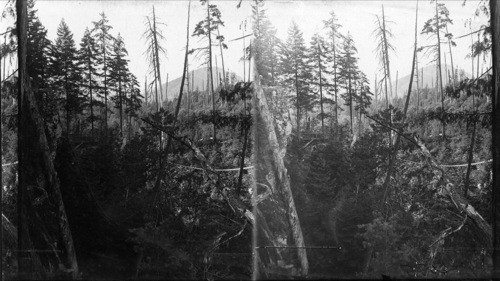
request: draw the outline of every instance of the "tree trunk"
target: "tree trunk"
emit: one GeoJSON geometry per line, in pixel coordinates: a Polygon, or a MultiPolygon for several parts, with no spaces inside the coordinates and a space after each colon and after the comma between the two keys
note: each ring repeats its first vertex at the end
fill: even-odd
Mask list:
{"type": "Polygon", "coordinates": [[[72,278],[78,278],[78,266],[71,233],[66,215],[61,193],[59,180],[55,170],[44,128],[43,120],[37,106],[34,94],[31,89],[30,80],[27,71],[26,57],[27,53],[27,1],[18,0],[16,4],[17,18],[18,52],[18,148],[19,173],[18,196],[18,262],[20,275],[33,277],[33,270],[35,266],[40,266],[37,254],[31,251],[31,263],[27,254],[31,247],[32,240],[37,251],[42,248],[53,249],[53,245],[44,237],[39,237],[46,232],[52,241],[62,240],[62,245],[57,246],[64,254],[63,266],[70,269],[72,278]],[[43,230],[45,225],[50,223],[58,225],[57,231],[48,232],[43,230]],[[34,189],[41,190],[45,195],[35,197],[39,194],[34,189]],[[44,213],[44,221],[40,219],[38,213],[44,213]],[[35,209],[34,203],[38,203],[35,209]]]}
{"type": "MultiPolygon", "coordinates": [[[[223,50],[222,43],[220,40],[219,42],[220,51],[221,55],[221,59],[223,75],[223,84],[225,87],[227,86],[226,81],[226,77],[224,61],[223,50]]],[[[218,26],[217,25],[217,31],[219,37],[220,35],[220,34],[218,26]]]]}
{"type": "Polygon", "coordinates": [[[350,121],[351,135],[353,135],[353,107],[352,105],[353,101],[352,96],[351,79],[351,74],[349,69],[348,89],[349,93],[349,101],[350,117],[350,121]]]}
{"type": "MultiPolygon", "coordinates": [[[[448,39],[449,51],[450,55],[452,78],[452,86],[454,90],[455,78],[455,72],[453,60],[452,51],[452,46],[451,39],[448,39]]],[[[448,31],[448,27],[446,25],[446,32],[449,33],[448,31]]]]}
{"type": "Polygon", "coordinates": [[[89,86],[90,104],[90,109],[91,127],[91,131],[92,139],[94,136],[94,118],[93,105],[92,86],[92,75],[91,71],[92,67],[90,57],[89,55],[88,59],[89,77],[89,86]]]}
{"type": "MultiPolygon", "coordinates": [[[[417,2],[416,10],[415,29],[415,34],[414,51],[412,64],[410,78],[406,99],[403,113],[402,124],[404,125],[406,119],[406,115],[408,110],[411,93],[414,75],[417,53],[417,38],[418,8],[418,0],[417,2]]],[[[401,132],[396,135],[396,138],[393,151],[389,158],[388,170],[385,178],[383,184],[383,189],[384,191],[382,203],[385,204],[387,196],[389,182],[393,171],[393,167],[394,163],[397,153],[400,141],[400,137],[402,132],[403,131],[399,130],[401,132]]]]}
{"type": "Polygon", "coordinates": [[[441,103],[442,107],[441,110],[442,134],[442,138],[444,139],[446,138],[445,131],[446,130],[445,125],[445,118],[444,113],[445,115],[444,102],[444,96],[445,94],[443,88],[442,72],[441,61],[441,52],[440,31],[439,27],[438,6],[438,1],[436,0],[435,4],[436,22],[436,29],[438,53],[438,71],[439,85],[439,89],[441,93],[441,103]]]}
{"type": "MultiPolygon", "coordinates": [[[[177,103],[174,114],[174,123],[171,125],[175,126],[178,116],[180,109],[183,93],[186,76],[188,59],[189,47],[189,26],[190,14],[191,0],[188,3],[188,10],[187,29],[187,33],[185,53],[183,72],[180,89],[179,92],[179,96],[177,100],[177,103]]],[[[163,178],[164,172],[161,166],[159,171],[155,183],[155,190],[158,190],[160,185],[161,179],[163,178]]],[[[166,146],[165,155],[165,159],[168,159],[169,152],[171,144],[172,138],[168,135],[166,146]]],[[[162,154],[160,149],[160,160],[162,154]]]]}
{"type": "Polygon", "coordinates": [[[123,108],[122,97],[121,79],[121,77],[119,77],[119,90],[118,88],[119,96],[119,107],[120,125],[120,134],[122,138],[123,136],[123,113],[122,106],[123,108]]]}
{"type": "Polygon", "coordinates": [[[297,138],[300,139],[300,109],[299,96],[298,77],[298,66],[299,65],[295,64],[295,81],[296,99],[297,97],[296,106],[296,112],[297,134],[297,138]]]}
{"type": "Polygon", "coordinates": [[[190,102],[191,96],[191,84],[189,72],[189,62],[187,66],[186,67],[187,78],[186,76],[187,84],[187,94],[186,98],[187,106],[187,112],[186,116],[189,117],[190,113],[190,106],[191,100],[190,102]]]}
{"type": "MultiPolygon", "coordinates": [[[[276,132],[274,126],[274,118],[268,108],[267,99],[261,86],[257,71],[254,71],[255,98],[253,99],[254,107],[257,111],[254,115],[254,136],[255,144],[254,163],[256,163],[255,176],[257,182],[266,180],[269,185],[272,192],[273,204],[269,205],[271,201],[267,200],[254,207],[258,216],[256,219],[257,233],[261,233],[263,225],[272,223],[274,228],[278,227],[281,233],[272,232],[268,232],[271,236],[264,241],[257,239],[256,244],[269,243],[281,245],[284,243],[288,245],[292,244],[296,247],[298,260],[302,275],[306,276],[309,269],[309,265],[304,240],[298,215],[296,210],[288,174],[283,159],[282,155],[286,147],[281,147],[278,141],[276,132]],[[290,231],[293,238],[293,242],[286,239],[290,231]],[[280,236],[284,236],[284,242],[281,242],[280,236]],[[258,215],[260,211],[262,215],[258,215]]],[[[282,252],[278,249],[269,249],[266,253],[279,257],[282,252]]],[[[289,264],[294,262],[288,250],[288,258],[284,262],[289,264]]],[[[263,251],[257,251],[257,255],[264,255],[263,251]]]]}
{"type": "Polygon", "coordinates": [[[325,135],[324,118],[323,100],[322,83],[322,73],[321,66],[322,68],[321,61],[321,48],[318,43],[318,52],[319,50],[318,58],[319,76],[319,84],[320,98],[320,102],[321,120],[322,132],[323,136],[325,135]]]}
{"type": "Polygon", "coordinates": [[[216,122],[215,101],[215,96],[213,80],[213,76],[212,55],[212,48],[211,31],[210,33],[211,27],[210,28],[211,23],[210,10],[209,0],[207,0],[206,4],[207,6],[207,13],[208,31],[209,29],[208,36],[208,41],[209,59],[210,81],[210,85],[212,97],[212,105],[213,127],[213,142],[215,145],[217,141],[216,136],[216,122]]]}
{"type": "Polygon", "coordinates": [[[390,71],[390,63],[388,51],[388,45],[386,33],[385,16],[384,8],[382,4],[382,13],[383,27],[383,31],[384,49],[386,63],[387,69],[387,75],[386,79],[390,80],[389,81],[390,98],[392,99],[393,98],[392,87],[392,81],[390,71]]]}
{"type": "MultiPolygon", "coordinates": [[[[416,80],[417,100],[417,106],[416,104],[417,110],[420,106],[420,88],[421,90],[420,83],[419,69],[418,64],[418,58],[417,56],[415,64],[416,72],[416,80]]],[[[422,78],[423,80],[423,77],[422,78]]]]}
{"type": "Polygon", "coordinates": [[[67,69],[65,72],[64,83],[64,85],[66,97],[66,128],[67,132],[66,133],[69,138],[70,130],[70,104],[69,99],[70,99],[69,95],[68,86],[67,69]]]}
{"type": "Polygon", "coordinates": [[[492,120],[493,124],[492,129],[493,165],[492,167],[493,175],[492,191],[493,217],[493,278],[500,278],[500,205],[500,130],[499,126],[500,122],[500,3],[497,1],[490,1],[491,23],[492,33],[492,60],[493,74],[492,79],[493,83],[492,102],[493,111],[492,116],[492,120]]]}
{"type": "Polygon", "coordinates": [[[108,100],[107,95],[108,97],[107,88],[107,66],[106,53],[105,42],[103,42],[103,47],[104,63],[103,68],[104,66],[104,87],[105,105],[105,109],[104,116],[105,116],[104,121],[105,135],[107,139],[108,129],[108,109],[107,102],[108,100]]]}
{"type": "MultiPolygon", "coordinates": [[[[160,91],[160,95],[163,95],[161,80],[160,65],[158,47],[157,35],[156,30],[156,23],[155,10],[153,5],[153,32],[154,40],[155,52],[156,70],[156,74],[157,74],[156,78],[158,81],[160,91]]],[[[162,107],[161,103],[160,106],[161,107],[162,107]]]]}
{"type": "MultiPolygon", "coordinates": [[[[384,46],[385,61],[386,77],[385,76],[386,82],[386,92],[387,90],[387,79],[389,83],[390,97],[389,95],[391,102],[393,98],[392,83],[390,72],[390,64],[388,50],[388,45],[386,33],[385,17],[385,13],[383,5],[382,6],[382,26],[384,46]]],[[[393,144],[392,140],[393,138],[391,130],[389,133],[389,140],[390,148],[393,144]]],[[[393,117],[393,112],[391,109],[390,114],[390,124],[392,127],[393,117]]],[[[387,97],[387,92],[386,95],[387,97]]]]}
{"type": "Polygon", "coordinates": [[[335,41],[335,37],[333,34],[332,41],[333,39],[332,43],[334,58],[334,67],[333,65],[334,73],[334,83],[335,103],[335,127],[336,135],[338,135],[338,130],[337,132],[338,126],[338,100],[337,77],[337,65],[336,50],[335,41]]]}

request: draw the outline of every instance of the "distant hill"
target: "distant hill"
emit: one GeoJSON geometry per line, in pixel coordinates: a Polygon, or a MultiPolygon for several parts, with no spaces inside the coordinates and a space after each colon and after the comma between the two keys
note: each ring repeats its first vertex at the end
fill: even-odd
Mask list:
{"type": "MultiPolygon", "coordinates": [[[[437,70],[435,64],[427,66],[423,68],[423,76],[422,75],[422,68],[419,69],[419,79],[421,82],[423,77],[423,87],[425,88],[426,86],[431,87],[436,84],[436,76],[437,70]]],[[[401,97],[407,94],[408,87],[410,80],[410,74],[405,76],[398,79],[397,82],[397,96],[401,97]]],[[[442,71],[443,85],[446,85],[447,77],[448,77],[445,73],[445,69],[448,69],[451,73],[451,66],[449,65],[446,66],[442,65],[442,71]]],[[[396,83],[392,80],[393,88],[393,94],[395,91],[396,83]]],[[[471,77],[471,75],[464,71],[465,77],[471,77]]],[[[414,88],[416,85],[416,77],[414,77],[414,88]]]]}
{"type": "MultiPolygon", "coordinates": [[[[200,91],[205,90],[207,86],[207,69],[204,67],[193,71],[189,71],[189,78],[194,80],[190,80],[190,88],[195,90],[197,89],[200,91]]],[[[168,100],[172,100],[178,96],[180,89],[182,77],[178,77],[174,79],[169,79],[167,93],[168,100]]],[[[218,71],[221,78],[223,74],[222,68],[214,68],[213,77],[214,84],[214,88],[218,86],[217,79],[217,73],[218,71]]],[[[230,80],[233,74],[237,82],[243,79],[235,74],[235,73],[231,72],[229,74],[230,80]]],[[[167,82],[163,86],[164,90],[165,89],[167,82]]],[[[184,87],[188,87],[186,83],[184,87]]]]}

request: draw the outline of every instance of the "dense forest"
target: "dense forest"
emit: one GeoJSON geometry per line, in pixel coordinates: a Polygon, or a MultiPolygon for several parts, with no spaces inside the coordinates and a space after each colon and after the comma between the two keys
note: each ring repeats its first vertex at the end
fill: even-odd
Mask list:
{"type": "MultiPolygon", "coordinates": [[[[212,65],[213,52],[223,57],[226,47],[219,27],[224,25],[223,16],[216,5],[201,0],[206,16],[200,19],[190,18],[191,2],[185,2],[185,23],[178,23],[186,33],[184,68],[179,70],[182,81],[175,99],[167,100],[162,83],[162,55],[167,51],[162,45],[169,36],[162,31],[161,15],[152,6],[145,22],[143,38],[145,61],[149,66],[144,91],[128,65],[129,60],[126,43],[104,13],[96,14],[78,44],[64,19],[57,28],[57,37],[54,41],[47,39],[47,31],[37,15],[37,4],[33,1],[9,1],[4,11],[4,17],[16,17],[21,28],[10,27],[5,35],[9,41],[2,45],[2,62],[15,58],[18,51],[27,54],[25,61],[18,60],[18,71],[2,77],[2,157],[3,169],[2,224],[5,235],[3,241],[2,278],[66,279],[70,278],[155,279],[190,279],[251,278],[251,213],[249,173],[252,147],[251,136],[251,83],[230,73],[222,73],[212,65]],[[203,58],[204,72],[211,76],[203,90],[194,87],[187,65],[194,55],[203,58]],[[190,41],[199,39],[205,47],[196,49],[190,45],[190,41]],[[19,93],[18,82],[23,85],[24,92],[19,93]]],[[[249,62],[249,48],[241,51],[243,59],[249,62]]]]}
{"type": "MultiPolygon", "coordinates": [[[[374,57],[370,59],[379,63],[380,72],[376,74],[375,89],[371,89],[366,74],[357,66],[360,59],[348,26],[343,26],[333,10],[328,18],[316,20],[323,26],[307,42],[298,23],[291,21],[286,38],[280,39],[263,3],[254,8],[254,29],[256,50],[256,65],[271,114],[283,117],[290,125],[280,127],[286,147],[285,162],[299,223],[289,225],[302,233],[303,241],[297,240],[277,251],[285,262],[301,270],[277,270],[279,263],[259,272],[264,279],[303,274],[315,278],[379,278],[383,277],[416,278],[488,278],[492,268],[492,166],[491,111],[492,75],[490,62],[478,59],[491,52],[491,30],[488,25],[475,32],[468,57],[477,73],[467,77],[463,71],[453,66],[453,47],[457,44],[453,35],[447,31],[453,21],[445,2],[414,2],[415,26],[410,29],[415,36],[410,82],[402,85],[405,95],[396,96],[390,61],[396,56],[391,28],[382,4],[374,19],[374,57]],[[435,83],[422,84],[423,69],[417,65],[419,59],[430,56],[436,69],[435,83]],[[420,19],[418,5],[433,5],[436,14],[430,19],[420,19]],[[417,42],[418,33],[429,35],[433,45],[417,42]],[[444,72],[446,56],[452,65],[444,72]],[[299,252],[303,247],[308,254],[299,252]]],[[[482,1],[471,15],[490,16],[488,2],[482,1]]],[[[265,244],[267,237],[263,229],[257,236],[257,245],[265,244]]],[[[275,221],[276,214],[268,213],[266,221],[275,221]]],[[[260,212],[267,212],[265,204],[260,212]]]]}
{"type": "Polygon", "coordinates": [[[489,278],[499,276],[500,265],[498,229],[500,152],[498,148],[500,39],[500,5],[495,1],[478,0],[462,35],[449,32],[456,21],[447,1],[413,1],[405,4],[415,18],[407,18],[405,32],[413,34],[411,65],[395,70],[398,57],[396,25],[383,2],[373,11],[370,28],[374,40],[356,42],[355,29],[342,21],[337,10],[328,10],[328,17],[311,16],[317,27],[309,39],[303,35],[312,26],[280,11],[289,27],[282,39],[282,20],[273,17],[273,1],[183,1],[175,19],[167,18],[159,3],[143,3],[143,26],[138,27],[142,56],[138,58],[128,54],[138,43],[125,40],[128,30],[118,30],[106,12],[92,14],[81,38],[75,38],[71,25],[62,16],[54,39],[50,38],[35,0],[7,0],[2,11],[2,23],[13,23],[0,29],[2,193],[1,201],[2,279],[89,279],[136,280],[205,279],[296,279],[489,278]],[[229,5],[234,13],[245,9],[251,12],[239,21],[229,21],[229,5]],[[167,54],[181,57],[182,67],[172,71],[167,54]],[[377,65],[377,73],[363,73],[364,60],[377,65]],[[372,47],[371,57],[360,56],[358,49],[363,44],[372,47]],[[182,51],[167,48],[170,40],[182,40],[182,51]],[[488,23],[473,31],[473,19],[486,19],[488,23]],[[459,58],[455,47],[466,46],[468,56],[459,58]],[[459,67],[464,60],[471,65],[470,72],[459,67]],[[132,66],[139,60],[147,73],[132,66]],[[225,34],[229,25],[239,31],[225,34]],[[239,72],[227,65],[243,65],[239,72]],[[172,24],[177,35],[166,32],[172,24]],[[398,80],[399,72],[411,74],[398,80]],[[231,53],[236,48],[237,63],[231,53]]]}

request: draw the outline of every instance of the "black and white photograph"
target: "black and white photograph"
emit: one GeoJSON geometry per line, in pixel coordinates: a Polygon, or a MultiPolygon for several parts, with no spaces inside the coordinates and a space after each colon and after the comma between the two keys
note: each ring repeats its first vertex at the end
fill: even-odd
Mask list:
{"type": "Polygon", "coordinates": [[[496,0],[359,0],[355,1],[299,0],[0,0],[1,153],[2,157],[1,232],[2,280],[276,280],[405,279],[500,279],[500,3],[496,0]]]}

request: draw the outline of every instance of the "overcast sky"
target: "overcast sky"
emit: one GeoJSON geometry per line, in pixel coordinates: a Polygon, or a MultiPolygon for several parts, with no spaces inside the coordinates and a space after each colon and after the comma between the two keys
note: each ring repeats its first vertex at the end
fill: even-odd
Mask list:
{"type": "MultiPolygon", "coordinates": [[[[54,40],[59,23],[63,17],[74,35],[75,41],[79,46],[85,27],[92,27],[92,21],[99,20],[99,13],[104,11],[108,17],[114,35],[120,33],[124,40],[129,53],[129,67],[142,83],[147,72],[147,65],[145,61],[145,41],[141,37],[145,29],[145,18],[151,11],[153,4],[160,20],[168,25],[163,31],[167,38],[164,46],[168,52],[167,57],[162,57],[162,73],[165,80],[165,71],[171,80],[181,75],[183,62],[183,49],[185,44],[187,11],[188,1],[58,1],[38,0],[36,6],[41,21],[47,29],[49,39],[54,40]]],[[[307,45],[314,32],[324,32],[322,21],[328,18],[330,10],[336,11],[343,33],[351,32],[358,51],[360,69],[373,81],[379,66],[374,54],[375,40],[373,34],[375,15],[381,13],[381,6],[384,5],[387,19],[394,23],[389,26],[394,34],[392,42],[397,52],[391,56],[391,73],[394,79],[398,70],[399,78],[410,73],[413,45],[416,1],[273,1],[265,0],[265,8],[269,17],[278,31],[278,36],[284,40],[291,21],[295,20],[303,32],[307,45]]],[[[246,33],[251,33],[251,0],[244,0],[240,8],[236,8],[238,0],[215,1],[210,2],[219,6],[225,26],[220,31],[226,38],[229,49],[224,52],[226,66],[239,75],[243,76],[243,63],[238,59],[242,56],[243,41],[228,42],[243,35],[242,23],[247,22],[246,33]]],[[[476,30],[488,21],[484,16],[476,17],[474,13],[480,1],[467,0],[464,7],[461,1],[443,1],[450,11],[450,17],[454,20],[449,31],[457,36],[469,33],[470,29],[464,25],[467,20],[472,19],[472,30],[476,30]]],[[[454,63],[470,73],[470,61],[464,58],[470,50],[470,37],[455,40],[458,46],[453,48],[454,63]]],[[[425,21],[433,16],[434,5],[426,0],[419,2],[419,15],[418,24],[420,32],[425,21]]],[[[194,31],[194,25],[205,17],[205,10],[199,1],[193,0],[192,6],[190,34],[194,31]]],[[[419,66],[426,66],[430,58],[419,55],[419,66]]],[[[191,60],[190,69],[201,67],[201,60],[191,60]]],[[[427,36],[419,35],[419,45],[426,43],[427,36]]],[[[7,21],[2,20],[0,30],[5,30],[7,21]]],[[[197,38],[190,38],[193,44],[199,43],[197,38]]],[[[1,7],[5,6],[6,0],[1,0],[1,7]]],[[[222,61],[217,57],[219,67],[222,61]]],[[[213,52],[218,55],[218,47],[213,52]]],[[[444,49],[448,53],[447,45],[444,49]]],[[[491,62],[488,56],[487,63],[491,62]]]]}
{"type": "MultiPolygon", "coordinates": [[[[293,19],[303,32],[305,41],[308,46],[312,36],[316,31],[326,35],[322,21],[328,19],[330,11],[334,10],[339,20],[338,23],[342,25],[341,32],[345,34],[349,31],[358,50],[359,67],[368,77],[373,82],[376,73],[380,68],[374,52],[376,44],[373,32],[375,25],[375,15],[381,15],[381,8],[383,4],[386,18],[394,23],[388,25],[394,35],[392,43],[396,50],[395,54],[390,55],[391,63],[391,75],[394,82],[397,70],[400,78],[410,73],[413,53],[415,14],[416,1],[266,1],[267,13],[278,30],[278,36],[285,41],[290,23],[293,19]]],[[[454,24],[449,26],[449,31],[456,37],[469,33],[470,29],[464,25],[467,20],[472,19],[472,31],[478,29],[482,24],[486,24],[488,20],[485,16],[475,17],[475,11],[480,1],[467,0],[464,7],[463,0],[459,1],[442,1],[450,11],[450,17],[454,24]]],[[[469,36],[461,39],[456,39],[457,47],[452,48],[454,64],[471,73],[471,60],[465,58],[470,51],[471,40],[469,36]]],[[[429,0],[419,1],[418,30],[420,34],[425,22],[434,15],[434,6],[429,0]]],[[[431,58],[419,53],[419,67],[426,66],[431,58]]],[[[418,46],[431,44],[426,35],[418,35],[418,46]]],[[[448,53],[448,46],[446,45],[441,49],[448,53]]],[[[486,63],[490,64],[489,56],[486,63]]],[[[450,64],[449,57],[446,63],[450,64]]]]}
{"type": "MultiPolygon", "coordinates": [[[[92,22],[99,20],[99,13],[104,12],[113,28],[111,32],[114,36],[119,33],[124,38],[125,46],[129,54],[129,68],[138,78],[142,85],[145,76],[148,72],[145,54],[146,46],[145,39],[141,37],[145,30],[145,17],[151,13],[154,4],[156,15],[160,21],[168,25],[162,29],[166,39],[163,45],[167,52],[167,56],[161,57],[161,64],[162,80],[166,79],[166,72],[171,80],[181,76],[184,59],[184,49],[186,41],[186,27],[188,7],[188,1],[59,1],[37,0],[35,7],[38,11],[39,19],[48,31],[48,39],[55,41],[57,28],[63,17],[73,34],[78,48],[86,27],[92,28],[92,22]]],[[[244,23],[246,21],[246,33],[251,33],[251,7],[249,1],[242,3],[241,7],[237,8],[238,1],[210,1],[211,4],[216,4],[220,9],[225,26],[220,28],[221,35],[225,36],[228,49],[224,51],[224,57],[225,67],[243,77],[243,64],[239,59],[242,55],[243,41],[228,42],[243,35],[244,23]]],[[[190,33],[192,34],[197,23],[206,17],[206,6],[202,6],[200,1],[193,0],[191,7],[190,33]]],[[[201,67],[202,59],[201,54],[198,60],[190,55],[190,70],[201,67]]],[[[191,37],[190,48],[200,47],[200,39],[191,37]]],[[[213,49],[213,54],[217,56],[217,64],[221,67],[219,47],[213,49]]],[[[7,21],[3,20],[0,29],[5,30],[7,21]]],[[[5,6],[6,1],[0,1],[1,7],[5,6]]]]}

